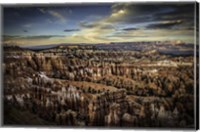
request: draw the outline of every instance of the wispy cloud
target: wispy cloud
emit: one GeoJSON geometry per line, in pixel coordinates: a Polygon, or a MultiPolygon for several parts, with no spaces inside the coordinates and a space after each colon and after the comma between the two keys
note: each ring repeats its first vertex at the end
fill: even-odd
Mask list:
{"type": "MultiPolygon", "coordinates": [[[[28,36],[16,38],[7,37],[6,42],[9,42],[21,44],[31,44],[35,43],[40,44],[46,44],[57,43],[61,42],[80,43],[103,43],[125,41],[162,41],[166,40],[177,39],[188,42],[193,42],[194,34],[194,18],[194,5],[189,3],[182,4],[176,3],[172,3],[164,4],[160,3],[154,4],[147,4],[139,3],[141,4],[131,3],[118,3],[112,4],[102,10],[101,5],[98,12],[95,7],[90,6],[78,8],[74,5],[73,8],[62,7],[45,7],[37,8],[31,11],[23,12],[21,10],[21,16],[25,16],[16,23],[14,28],[5,34],[18,34],[18,32],[15,33],[17,25],[25,24],[18,29],[20,34],[43,34],[45,35],[39,36],[28,36]],[[68,34],[65,36],[47,35],[44,34],[61,34],[59,35],[68,34]],[[31,33],[21,33],[24,29],[31,33]],[[109,10],[105,12],[104,9],[109,10]],[[96,12],[92,12],[94,9],[96,12]],[[43,21],[44,23],[40,22],[43,21]]],[[[81,7],[78,4],[77,7],[81,7]]],[[[9,23],[7,27],[10,27],[9,23]]]]}
{"type": "Polygon", "coordinates": [[[45,14],[46,13],[45,9],[41,8],[38,9],[41,13],[45,14]]]}
{"type": "Polygon", "coordinates": [[[26,24],[21,26],[24,26],[22,27],[28,28],[32,27],[32,24],[26,24]]]}
{"type": "Polygon", "coordinates": [[[57,18],[63,22],[67,21],[66,20],[65,18],[62,14],[52,10],[48,11],[49,14],[57,18]]]}
{"type": "MultiPolygon", "coordinates": [[[[152,40],[166,40],[170,38],[173,39],[177,38],[178,39],[187,40],[184,38],[192,38],[193,34],[194,33],[187,30],[194,26],[194,21],[191,22],[192,18],[194,15],[193,7],[194,8],[193,4],[171,4],[167,5],[163,4],[129,4],[131,3],[126,4],[122,3],[123,4],[114,4],[112,7],[111,14],[99,20],[87,22],[86,21],[80,22],[80,25],[83,29],[83,31],[76,34],[81,34],[84,38],[89,38],[87,33],[90,31],[93,33],[89,36],[93,38],[93,42],[95,38],[100,39],[104,38],[104,40],[109,38],[112,39],[125,41],[127,37],[129,41],[133,41],[140,40],[143,36],[142,40],[145,37],[150,36],[152,40]],[[114,35],[117,31],[122,31],[119,35],[114,35]],[[153,32],[152,29],[156,29],[153,32]],[[176,31],[177,28],[180,31],[176,31]]],[[[95,41],[100,41],[99,39],[95,41]]]]}
{"type": "Polygon", "coordinates": [[[46,19],[47,22],[52,24],[54,22],[52,20],[48,19],[46,19]]]}
{"type": "Polygon", "coordinates": [[[66,18],[60,13],[58,11],[52,10],[46,9],[48,10],[46,10],[42,8],[37,9],[42,13],[45,14],[47,13],[52,16],[59,19],[60,21],[65,22],[66,22],[66,18]]]}

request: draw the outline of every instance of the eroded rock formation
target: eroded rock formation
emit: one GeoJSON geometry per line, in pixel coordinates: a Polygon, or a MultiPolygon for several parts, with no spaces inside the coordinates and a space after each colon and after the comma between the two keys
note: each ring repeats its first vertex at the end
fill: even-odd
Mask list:
{"type": "Polygon", "coordinates": [[[194,113],[193,108],[194,100],[193,96],[194,92],[194,85],[192,56],[184,57],[171,57],[160,54],[156,52],[150,52],[146,53],[134,51],[112,51],[96,50],[92,48],[76,48],[60,47],[58,48],[40,51],[33,51],[23,50],[16,53],[15,49],[9,50],[5,50],[3,69],[4,77],[4,99],[7,104],[23,110],[27,110],[50,122],[54,122],[58,125],[74,126],[112,126],[141,127],[145,126],[150,127],[191,127],[194,123],[194,113]],[[158,56],[163,59],[157,58],[151,54],[158,56]],[[162,59],[168,60],[161,63],[162,59]],[[147,60],[151,60],[149,63],[147,60]]]}

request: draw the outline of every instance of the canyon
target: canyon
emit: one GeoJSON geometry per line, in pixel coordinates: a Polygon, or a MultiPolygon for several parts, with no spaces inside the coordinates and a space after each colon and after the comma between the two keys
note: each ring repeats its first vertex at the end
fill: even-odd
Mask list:
{"type": "MultiPolygon", "coordinates": [[[[27,111],[35,116],[38,120],[42,120],[41,122],[32,123],[32,125],[50,125],[75,126],[82,127],[86,126],[91,127],[101,126],[112,127],[158,127],[165,128],[169,127],[176,128],[194,128],[194,104],[195,100],[194,95],[195,90],[194,81],[194,55],[174,55],[162,53],[152,48],[145,50],[125,49],[121,48],[112,50],[115,45],[104,45],[106,46],[82,45],[64,45],[42,50],[34,50],[22,48],[14,46],[8,47],[3,47],[4,54],[2,67],[3,71],[3,81],[4,115],[4,123],[7,125],[12,124],[16,125],[21,121],[19,119],[11,123],[12,117],[10,117],[12,112],[22,112],[27,113],[27,111]]],[[[23,124],[31,124],[31,119],[23,124]]]]}

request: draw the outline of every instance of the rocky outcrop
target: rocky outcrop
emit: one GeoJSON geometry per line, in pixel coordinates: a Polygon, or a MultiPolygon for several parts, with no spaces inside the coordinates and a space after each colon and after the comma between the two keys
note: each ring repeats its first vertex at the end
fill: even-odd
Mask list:
{"type": "Polygon", "coordinates": [[[120,126],[121,112],[120,105],[116,103],[114,103],[110,106],[109,110],[109,114],[105,117],[105,121],[106,125],[111,126],[120,126]]]}

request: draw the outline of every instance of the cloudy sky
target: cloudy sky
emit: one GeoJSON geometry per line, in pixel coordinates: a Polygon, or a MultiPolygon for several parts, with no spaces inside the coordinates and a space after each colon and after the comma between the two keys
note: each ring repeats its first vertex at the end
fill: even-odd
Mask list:
{"type": "Polygon", "coordinates": [[[22,46],[40,45],[64,43],[99,43],[120,42],[143,41],[155,41],[176,40],[180,40],[189,43],[193,43],[194,35],[194,3],[151,3],[147,4],[137,3],[109,3],[105,4],[85,4],[63,5],[38,6],[30,7],[27,6],[23,7],[4,7],[3,12],[3,26],[4,44],[14,44],[22,46]]]}

